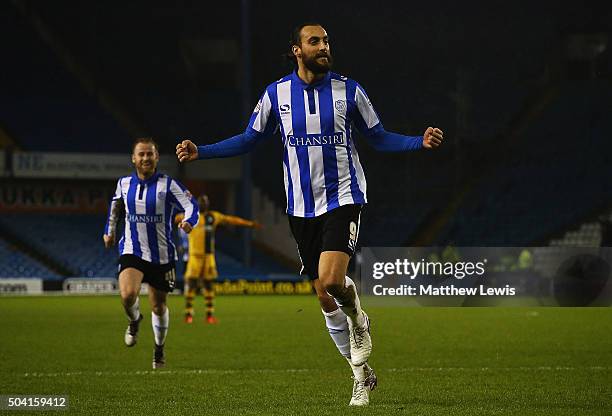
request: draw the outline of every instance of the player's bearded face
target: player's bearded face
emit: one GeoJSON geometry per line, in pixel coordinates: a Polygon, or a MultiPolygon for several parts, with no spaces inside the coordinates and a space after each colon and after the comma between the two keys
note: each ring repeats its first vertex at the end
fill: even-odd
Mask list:
{"type": "Polygon", "coordinates": [[[144,176],[151,176],[155,171],[159,161],[159,153],[153,144],[149,143],[138,143],[134,149],[132,157],[132,161],[134,164],[138,173],[144,176]]]}
{"type": "Polygon", "coordinates": [[[333,60],[330,50],[328,35],[322,27],[318,26],[305,26],[301,32],[301,44],[299,49],[302,62],[306,68],[316,74],[323,74],[327,72],[332,68],[333,60]]]}
{"type": "Polygon", "coordinates": [[[329,50],[323,51],[315,50],[310,55],[303,52],[302,57],[303,62],[305,67],[311,71],[316,74],[323,74],[328,72],[331,68],[333,63],[333,59],[331,54],[329,50]]]}

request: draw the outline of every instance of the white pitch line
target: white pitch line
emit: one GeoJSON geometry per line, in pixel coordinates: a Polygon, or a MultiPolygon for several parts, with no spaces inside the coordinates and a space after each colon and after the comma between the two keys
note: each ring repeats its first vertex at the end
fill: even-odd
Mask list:
{"type": "Polygon", "coordinates": [[[82,376],[130,376],[153,375],[186,375],[209,374],[225,374],[254,373],[290,373],[314,371],[310,369],[193,369],[191,370],[184,369],[180,370],[144,370],[122,371],[99,371],[85,372],[81,371],[71,372],[42,373],[34,372],[22,374],[25,377],[59,377],[82,376]]]}
{"type": "Polygon", "coordinates": [[[583,367],[551,366],[538,366],[534,367],[521,366],[517,367],[423,367],[401,368],[390,368],[385,370],[389,372],[403,372],[426,371],[490,371],[494,372],[495,371],[578,371],[582,370],[593,371],[607,371],[612,370],[612,368],[599,366],[583,367]]]}
{"type": "MultiPolygon", "coordinates": [[[[144,370],[122,371],[98,371],[86,372],[82,371],[45,373],[33,372],[24,373],[22,377],[33,377],[37,378],[56,377],[95,376],[101,377],[112,376],[131,376],[154,375],[183,375],[216,374],[222,375],[248,373],[298,373],[317,372],[326,371],[319,369],[194,369],[190,370],[185,369],[181,370],[144,370]]],[[[416,367],[379,369],[378,372],[397,372],[401,373],[412,372],[495,372],[502,371],[506,372],[515,371],[612,371],[611,367],[596,366],[586,367],[546,366],[529,367],[521,366],[519,367],[416,367]]]]}

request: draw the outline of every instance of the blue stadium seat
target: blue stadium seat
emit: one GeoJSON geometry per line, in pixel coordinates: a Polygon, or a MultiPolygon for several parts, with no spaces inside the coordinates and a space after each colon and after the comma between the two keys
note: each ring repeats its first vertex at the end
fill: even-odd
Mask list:
{"type": "Polygon", "coordinates": [[[0,278],[22,278],[35,277],[50,280],[61,280],[62,276],[52,271],[36,260],[22,252],[5,241],[0,239],[0,278]]]}
{"type": "MultiPolygon", "coordinates": [[[[71,272],[72,276],[83,277],[110,277],[116,275],[118,254],[116,248],[105,250],[102,240],[102,235],[106,217],[99,215],[75,214],[29,214],[4,214],[0,219],[2,226],[8,229],[28,242],[33,248],[57,261],[71,272]]],[[[218,240],[217,263],[221,277],[228,276],[261,276],[270,273],[287,273],[286,269],[264,254],[257,250],[253,250],[253,267],[246,268],[238,260],[222,251],[226,245],[230,251],[238,252],[241,242],[227,232],[218,240]]]]}
{"type": "Polygon", "coordinates": [[[612,128],[612,121],[608,116],[612,108],[612,88],[604,82],[574,82],[563,87],[559,96],[524,133],[513,155],[501,155],[498,169],[491,175],[482,179],[464,200],[456,215],[440,235],[438,241],[442,244],[453,242],[458,245],[527,245],[540,241],[546,236],[583,218],[595,210],[608,204],[612,195],[609,180],[609,166],[612,143],[606,136],[612,128]]]}

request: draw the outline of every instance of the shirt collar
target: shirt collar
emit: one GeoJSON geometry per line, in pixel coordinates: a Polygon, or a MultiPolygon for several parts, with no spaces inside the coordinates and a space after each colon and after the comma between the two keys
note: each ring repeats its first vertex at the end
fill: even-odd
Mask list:
{"type": "Polygon", "coordinates": [[[157,170],[156,170],[154,174],[149,178],[145,180],[141,180],[138,176],[137,172],[135,170],[132,174],[132,177],[137,181],[142,184],[147,184],[151,183],[155,181],[159,178],[160,174],[157,170]]]}
{"type": "Polygon", "coordinates": [[[299,85],[304,89],[315,89],[319,90],[323,88],[331,78],[331,73],[329,70],[322,79],[316,82],[309,84],[302,80],[297,73],[296,69],[292,74],[292,79],[299,85]]]}

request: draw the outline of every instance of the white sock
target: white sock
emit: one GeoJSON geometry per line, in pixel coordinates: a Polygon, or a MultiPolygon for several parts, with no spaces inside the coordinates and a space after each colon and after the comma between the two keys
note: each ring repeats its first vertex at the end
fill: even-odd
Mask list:
{"type": "Polygon", "coordinates": [[[132,306],[127,309],[127,313],[128,317],[131,321],[134,321],[138,319],[140,315],[139,304],[139,298],[137,295],[136,300],[132,306]]]}
{"type": "Polygon", "coordinates": [[[333,341],[341,354],[345,357],[350,358],[350,347],[348,327],[347,316],[340,308],[332,312],[328,312],[322,311],[323,313],[328,331],[333,341]]]}
{"type": "Polygon", "coordinates": [[[168,330],[169,322],[169,309],[166,307],[165,311],[162,316],[157,315],[152,311],[152,325],[154,334],[155,344],[160,346],[164,345],[166,336],[168,330]]]}
{"type": "Polygon", "coordinates": [[[352,322],[354,324],[360,326],[364,325],[364,321],[365,319],[361,307],[359,298],[355,284],[353,280],[349,277],[345,275],[345,287],[350,288],[354,291],[354,306],[340,306],[343,311],[352,322]]]}
{"type": "Polygon", "coordinates": [[[361,381],[365,380],[365,368],[364,370],[365,365],[357,366],[353,365],[350,358],[351,357],[347,357],[348,364],[349,364],[353,372],[354,376],[357,381],[361,381]]]}

